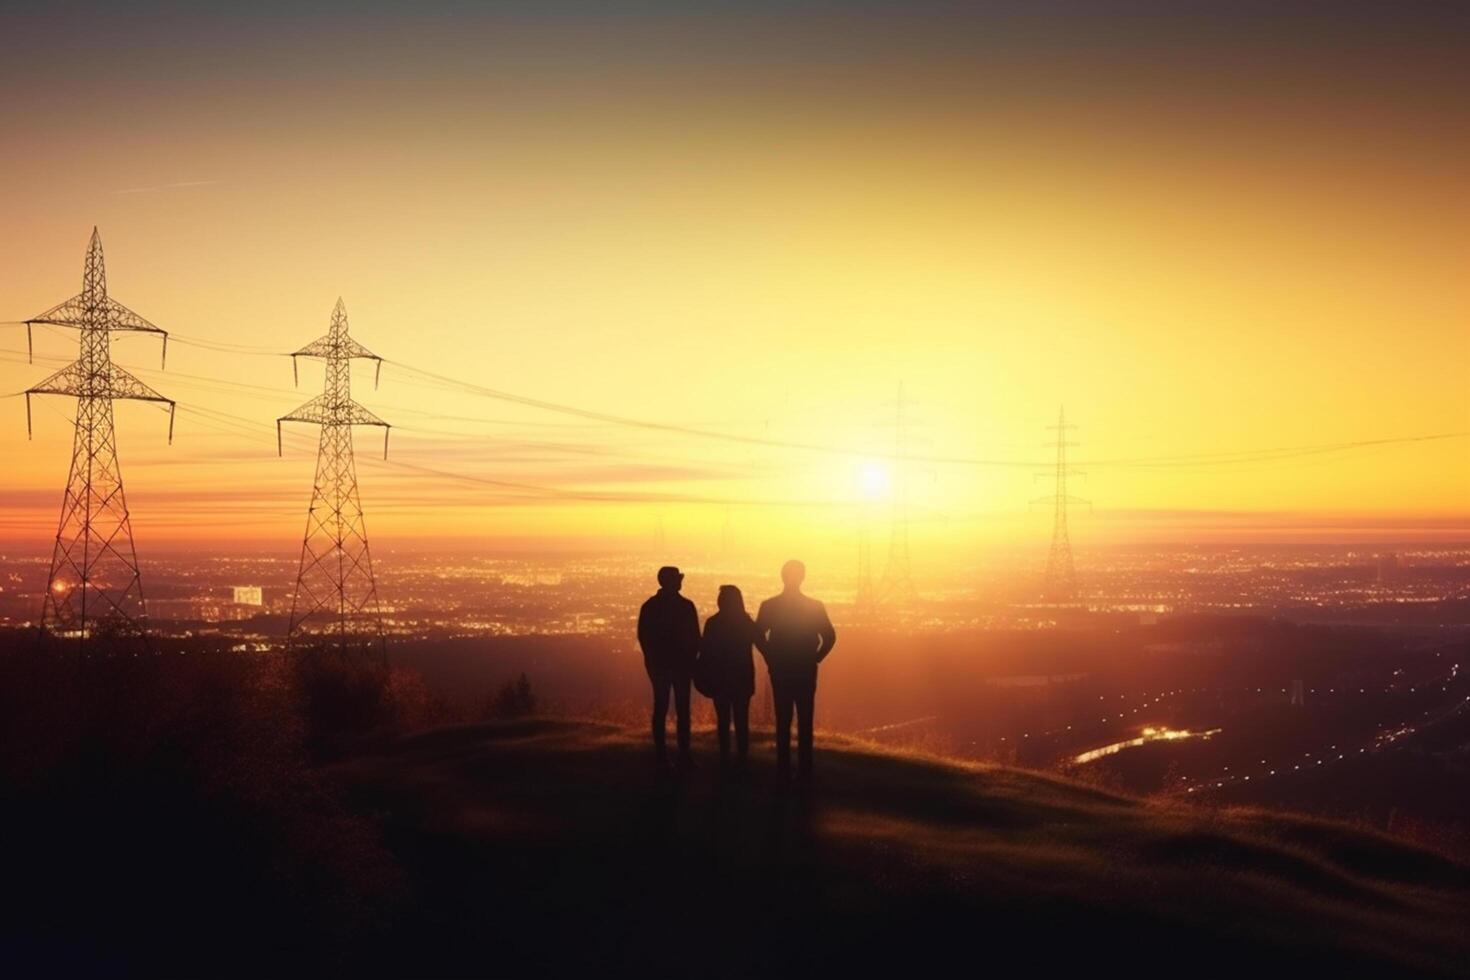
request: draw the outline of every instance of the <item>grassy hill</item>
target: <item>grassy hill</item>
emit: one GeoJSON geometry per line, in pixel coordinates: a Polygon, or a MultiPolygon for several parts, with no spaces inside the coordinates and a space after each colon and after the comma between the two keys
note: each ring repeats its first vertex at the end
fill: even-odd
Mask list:
{"type": "Polygon", "coordinates": [[[699,769],[680,779],[654,772],[644,733],[581,722],[539,720],[424,732],[333,767],[351,810],[375,815],[388,850],[406,875],[408,895],[358,965],[379,970],[435,974],[690,975],[743,976],[804,971],[929,972],[1171,971],[1195,976],[1299,968],[1341,976],[1470,975],[1470,868],[1392,839],[1329,822],[1256,813],[1169,808],[1030,772],[894,754],[867,744],[827,737],[818,749],[818,781],[809,793],[776,790],[768,740],[754,745],[751,770],[738,778],[719,775],[710,735],[697,736],[699,769]]]}

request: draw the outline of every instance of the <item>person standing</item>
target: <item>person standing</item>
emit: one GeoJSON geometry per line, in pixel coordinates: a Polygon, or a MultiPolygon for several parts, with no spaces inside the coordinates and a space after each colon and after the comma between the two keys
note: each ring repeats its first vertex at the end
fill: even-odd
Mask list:
{"type": "Polygon", "coordinates": [[[755,624],[746,610],[741,590],[733,585],[722,585],[718,594],[718,611],[706,621],[696,671],[696,681],[701,691],[713,700],[716,712],[721,767],[727,767],[730,761],[730,729],[733,722],[738,760],[742,764],[747,760],[749,741],[749,704],[755,689],[753,646],[755,639],[755,624]]]}
{"type": "Polygon", "coordinates": [[[790,775],[790,730],[794,713],[798,731],[798,774],[805,779],[811,776],[813,757],[814,705],[818,665],[830,653],[837,635],[823,604],[801,592],[806,570],[802,561],[790,560],[780,570],[784,588],[780,594],[764,601],[759,608],[755,626],[756,643],[768,665],[775,708],[778,773],[785,779],[790,775]]]}
{"type": "Polygon", "coordinates": [[[637,634],[647,673],[653,688],[652,735],[659,765],[668,765],[666,742],[666,720],[671,690],[675,706],[679,763],[686,767],[690,761],[690,690],[692,671],[699,650],[700,634],[698,615],[694,604],[679,593],[684,575],[675,566],[664,566],[657,572],[659,591],[643,603],[638,618],[637,634]]]}

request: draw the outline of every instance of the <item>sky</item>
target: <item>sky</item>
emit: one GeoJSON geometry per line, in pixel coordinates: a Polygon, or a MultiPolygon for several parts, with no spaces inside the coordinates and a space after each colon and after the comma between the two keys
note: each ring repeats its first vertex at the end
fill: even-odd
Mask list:
{"type": "Polygon", "coordinates": [[[321,390],[321,365],[303,361],[298,389],[286,354],[323,334],[340,295],[355,338],[387,360],[377,391],[368,364],[355,374],[354,396],[394,426],[387,463],[375,429],[358,433],[358,474],[374,540],[450,548],[847,551],[866,527],[881,550],[895,512],[906,514],[917,551],[955,562],[999,546],[1044,548],[1050,535],[1054,423],[1063,405],[1070,423],[1074,544],[1258,540],[1441,540],[1470,538],[1470,113],[1465,103],[1470,16],[1442,5],[1070,3],[549,3],[4,5],[0,28],[15,56],[0,60],[0,321],[0,545],[48,548],[71,452],[70,401],[40,397],[29,442],[21,391],[77,355],[75,333],[37,328],[32,365],[21,321],[78,292],[87,237],[101,229],[112,296],[174,334],[165,371],[149,338],[116,340],[114,358],[179,404],[174,443],[156,406],[118,404],[118,437],[139,546],[297,546],[314,469],[315,429],[291,425],[278,458],[273,421],[321,390]]]}

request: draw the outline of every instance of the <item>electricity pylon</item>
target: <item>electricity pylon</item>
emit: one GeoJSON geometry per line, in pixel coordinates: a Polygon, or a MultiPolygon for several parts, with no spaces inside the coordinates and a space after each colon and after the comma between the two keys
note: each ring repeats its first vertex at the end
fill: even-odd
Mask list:
{"type": "Polygon", "coordinates": [[[277,421],[279,454],[281,450],[281,423],[288,421],[312,423],[321,426],[317,465],[287,635],[287,649],[335,646],[341,657],[386,663],[386,647],[355,468],[352,431],[355,425],[381,426],[385,429],[384,456],[386,460],[389,425],[350,397],[351,361],[358,358],[376,361],[375,388],[383,360],[349,336],[346,309],[339,298],[333,311],[328,334],[291,354],[295,378],[298,357],[322,358],[326,364],[324,392],[277,421]],[[307,630],[312,618],[325,621],[321,630],[307,630]],[[310,642],[303,637],[309,632],[321,638],[310,642]]]}
{"type": "Polygon", "coordinates": [[[1067,448],[1073,444],[1066,438],[1066,433],[1077,426],[1066,422],[1064,408],[1061,408],[1056,425],[1047,428],[1057,432],[1056,440],[1052,445],[1056,451],[1054,495],[1034,501],[1052,503],[1054,510],[1054,523],[1052,540],[1048,558],[1043,588],[1043,597],[1051,601],[1073,601],[1077,595],[1077,582],[1069,535],[1068,506],[1073,503],[1086,504],[1086,500],[1068,495],[1068,476],[1077,472],[1067,465],[1067,448]]]}
{"type": "Polygon", "coordinates": [[[653,544],[656,555],[661,556],[667,554],[668,541],[664,511],[660,510],[657,514],[653,534],[653,544]]]}
{"type": "Polygon", "coordinates": [[[911,572],[907,499],[908,485],[907,438],[904,413],[905,405],[903,385],[899,385],[895,408],[895,448],[894,457],[895,477],[893,481],[892,516],[887,563],[877,591],[877,598],[880,603],[905,603],[917,598],[911,572]]]}
{"type": "Polygon", "coordinates": [[[167,404],[170,413],[169,440],[171,444],[175,404],[111,361],[110,342],[112,332],[146,332],[162,337],[165,361],[167,333],[108,296],[102,242],[94,227],[85,261],[82,293],[26,321],[29,351],[33,354],[31,327],[37,323],[79,329],[79,359],[26,391],[28,438],[31,431],[31,395],[63,394],[77,399],[73,454],[42,609],[41,632],[79,640],[79,649],[105,653],[146,653],[146,609],[117,450],[112,401],[119,398],[167,404]]]}
{"type": "Polygon", "coordinates": [[[854,611],[857,619],[866,622],[871,620],[876,612],[877,604],[877,596],[872,574],[870,533],[866,513],[859,516],[860,525],[858,531],[858,568],[854,604],[854,611]]]}

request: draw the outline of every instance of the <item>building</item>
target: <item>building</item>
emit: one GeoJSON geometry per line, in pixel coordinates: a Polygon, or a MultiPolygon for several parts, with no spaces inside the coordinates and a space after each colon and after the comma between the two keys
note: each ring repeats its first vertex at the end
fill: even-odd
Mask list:
{"type": "Polygon", "coordinates": [[[235,586],[233,590],[233,600],[237,605],[263,606],[263,591],[261,586],[235,586]]]}

